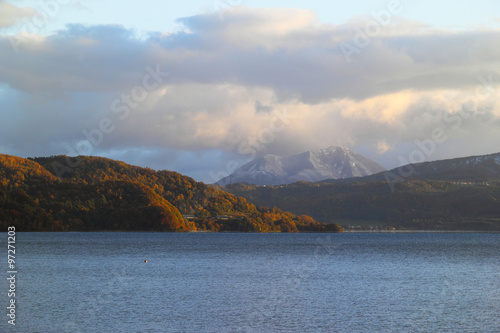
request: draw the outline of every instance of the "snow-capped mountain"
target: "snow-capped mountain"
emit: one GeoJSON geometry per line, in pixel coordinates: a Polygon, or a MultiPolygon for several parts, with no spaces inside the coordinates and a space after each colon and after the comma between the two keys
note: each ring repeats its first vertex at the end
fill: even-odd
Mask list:
{"type": "Polygon", "coordinates": [[[305,181],[314,182],[329,179],[336,179],[354,177],[361,177],[385,171],[383,167],[373,161],[346,148],[333,146],[325,149],[312,150],[295,155],[285,157],[269,154],[259,157],[238,169],[231,175],[220,180],[217,184],[226,185],[240,182],[258,185],[273,185],[288,184],[299,181],[305,181]]]}

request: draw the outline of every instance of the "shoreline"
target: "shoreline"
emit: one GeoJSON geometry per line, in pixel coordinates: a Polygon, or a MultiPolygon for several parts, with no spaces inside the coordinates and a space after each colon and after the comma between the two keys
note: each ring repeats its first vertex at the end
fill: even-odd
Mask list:
{"type": "Polygon", "coordinates": [[[495,231],[495,230],[490,231],[484,230],[476,230],[478,231],[472,230],[344,230],[343,233],[500,233],[500,230],[495,231]]]}
{"type": "Polygon", "coordinates": [[[394,233],[392,234],[401,233],[492,233],[490,234],[500,233],[500,231],[488,231],[480,230],[476,231],[472,230],[345,230],[342,232],[273,232],[250,232],[228,231],[221,232],[205,231],[188,231],[182,232],[160,231],[139,231],[117,230],[95,230],[93,231],[17,231],[20,233],[147,233],[170,234],[229,234],[227,233],[236,234],[308,234],[344,234],[355,233],[378,234],[382,233],[387,234],[394,233]]]}

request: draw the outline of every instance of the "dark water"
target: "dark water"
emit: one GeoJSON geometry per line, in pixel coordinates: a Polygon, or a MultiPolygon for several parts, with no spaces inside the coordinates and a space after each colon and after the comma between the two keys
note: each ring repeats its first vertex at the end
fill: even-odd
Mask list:
{"type": "Polygon", "coordinates": [[[90,233],[18,233],[16,241],[17,255],[16,329],[7,324],[7,281],[0,284],[4,313],[0,325],[0,332],[330,332],[500,332],[500,234],[236,234],[90,233]]]}

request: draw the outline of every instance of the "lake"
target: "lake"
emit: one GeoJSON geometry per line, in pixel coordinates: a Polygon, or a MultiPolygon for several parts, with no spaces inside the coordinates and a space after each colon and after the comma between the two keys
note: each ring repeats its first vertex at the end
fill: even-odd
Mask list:
{"type": "MultiPolygon", "coordinates": [[[[17,233],[16,327],[9,326],[6,315],[8,280],[0,284],[4,312],[0,326],[0,332],[422,332],[500,332],[500,234],[475,233],[363,233],[327,234],[161,233],[17,233]]],[[[7,233],[2,241],[6,250],[7,233]]]]}

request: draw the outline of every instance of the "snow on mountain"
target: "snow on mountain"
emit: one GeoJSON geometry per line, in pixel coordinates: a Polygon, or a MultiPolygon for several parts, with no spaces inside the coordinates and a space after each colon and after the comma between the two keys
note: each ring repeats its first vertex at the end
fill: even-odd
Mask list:
{"type": "Polygon", "coordinates": [[[383,167],[371,160],[344,147],[333,146],[328,148],[312,150],[295,155],[284,157],[270,154],[259,157],[252,161],[244,165],[229,176],[220,180],[218,184],[225,185],[242,182],[259,185],[271,185],[288,184],[299,181],[305,181],[314,182],[329,179],[335,179],[365,176],[380,172],[385,171],[383,167]]]}

